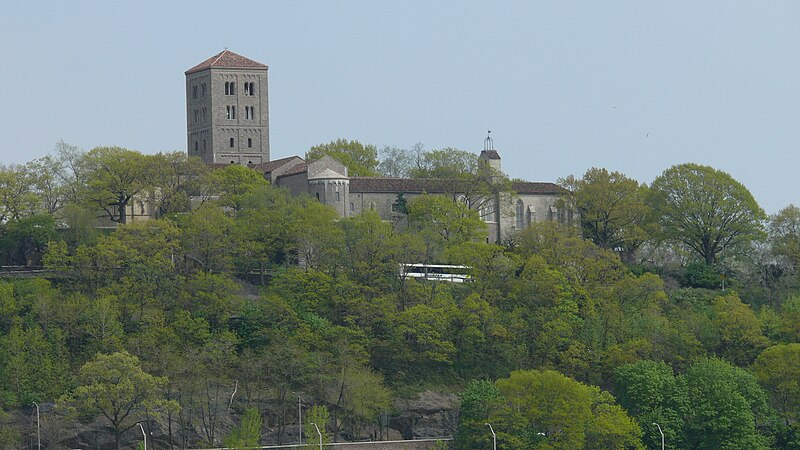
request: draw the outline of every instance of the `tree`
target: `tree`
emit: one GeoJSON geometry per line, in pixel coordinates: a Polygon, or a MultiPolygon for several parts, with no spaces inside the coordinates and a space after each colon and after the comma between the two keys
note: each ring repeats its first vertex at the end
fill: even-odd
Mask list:
{"type": "Polygon", "coordinates": [[[98,147],[83,155],[80,161],[81,169],[85,174],[86,183],[80,191],[80,196],[86,204],[103,211],[102,215],[112,221],[123,224],[127,223],[127,209],[130,202],[134,197],[144,193],[148,189],[152,188],[151,180],[153,167],[152,158],[135,151],[118,147],[98,147]]]}
{"type": "Polygon", "coordinates": [[[788,263],[790,268],[796,270],[800,267],[800,208],[791,204],[781,210],[776,214],[770,217],[769,228],[769,237],[773,253],[785,259],[788,263]]]}
{"type": "Polygon", "coordinates": [[[395,147],[386,146],[379,151],[380,159],[377,170],[380,175],[385,177],[400,178],[408,177],[413,166],[414,162],[414,155],[407,150],[395,147]]]}
{"type": "Polygon", "coordinates": [[[693,251],[701,260],[710,265],[716,261],[717,254],[725,247],[732,249],[739,245],[744,245],[763,236],[762,221],[767,217],[747,188],[726,173],[707,166],[688,163],[671,167],[653,181],[651,188],[650,202],[660,226],[660,235],[665,239],[683,244],[693,251]]]}
{"type": "Polygon", "coordinates": [[[476,210],[470,209],[463,203],[454,201],[444,195],[423,195],[414,199],[408,206],[410,226],[423,236],[428,248],[427,256],[429,261],[442,252],[445,248],[467,242],[484,239],[486,235],[486,228],[485,223],[481,221],[476,210]]]}
{"type": "Polygon", "coordinates": [[[769,392],[772,404],[786,426],[796,425],[800,416],[800,344],[795,343],[772,346],[764,350],[758,357],[753,366],[754,373],[759,382],[769,392]]]}
{"type": "Polygon", "coordinates": [[[409,171],[409,175],[414,178],[462,179],[469,175],[473,175],[477,173],[478,169],[478,158],[474,153],[449,147],[444,149],[421,152],[416,158],[416,166],[409,171]]]}
{"type": "Polygon", "coordinates": [[[306,152],[305,159],[310,162],[317,160],[326,155],[330,156],[345,165],[348,169],[349,176],[375,176],[378,163],[377,157],[378,153],[375,145],[367,144],[363,144],[356,140],[349,141],[341,138],[326,144],[320,144],[312,147],[306,152]]]}
{"type": "Polygon", "coordinates": [[[234,449],[246,449],[258,447],[261,434],[262,419],[258,410],[254,408],[248,408],[242,417],[239,425],[232,430],[231,434],[224,439],[223,443],[226,448],[234,449]]]}
{"type": "Polygon", "coordinates": [[[269,184],[258,172],[237,164],[231,164],[224,167],[208,172],[202,182],[206,191],[206,195],[218,198],[217,204],[231,209],[236,213],[242,209],[244,199],[258,188],[266,186],[269,184]]]}
{"type": "Polygon", "coordinates": [[[80,386],[62,399],[84,419],[93,419],[99,416],[110,425],[114,432],[117,450],[121,449],[121,434],[133,427],[147,416],[167,408],[178,409],[177,404],[173,401],[164,400],[161,396],[161,391],[166,382],[165,378],[155,377],[142,371],[138,358],[123,351],[108,355],[99,354],[81,367],[79,375],[80,386]]]}
{"type": "Polygon", "coordinates": [[[735,293],[713,299],[712,308],[714,315],[711,323],[712,329],[716,330],[715,351],[717,355],[739,366],[749,365],[769,343],[768,339],[763,335],[760,322],[748,305],[743,303],[735,293]]]}
{"type": "Polygon", "coordinates": [[[303,431],[307,438],[306,449],[313,450],[318,449],[321,441],[323,446],[328,445],[331,441],[331,436],[328,434],[326,426],[329,420],[329,412],[325,406],[313,406],[307,413],[303,431]]]}
{"type": "Polygon", "coordinates": [[[652,431],[644,434],[644,441],[651,448],[660,448],[660,434],[653,429],[653,422],[660,425],[671,448],[683,448],[683,415],[688,401],[685,385],[676,379],[671,368],[661,361],[642,360],[635,363],[622,366],[616,369],[614,384],[616,396],[621,406],[636,419],[642,429],[652,431]]]}
{"type": "Polygon", "coordinates": [[[725,449],[765,449],[769,447],[767,437],[759,433],[758,429],[766,425],[768,410],[765,393],[758,384],[754,376],[748,372],[719,359],[705,359],[697,362],[690,367],[683,378],[686,384],[688,404],[685,416],[686,447],[700,450],[725,449]]]}
{"type": "Polygon", "coordinates": [[[567,199],[569,205],[579,211],[584,235],[601,248],[610,249],[621,249],[630,255],[646,237],[644,227],[646,219],[649,215],[649,208],[646,203],[647,186],[618,172],[609,173],[606,169],[590,168],[580,180],[572,176],[559,181],[561,185],[568,190],[567,199]]]}

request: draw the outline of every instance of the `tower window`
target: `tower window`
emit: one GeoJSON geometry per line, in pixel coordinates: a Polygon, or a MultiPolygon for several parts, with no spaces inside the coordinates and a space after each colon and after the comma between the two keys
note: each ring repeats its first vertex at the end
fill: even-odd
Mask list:
{"type": "Polygon", "coordinates": [[[250,83],[245,83],[245,94],[252,96],[256,95],[255,94],[255,86],[253,82],[248,82],[250,83]]]}
{"type": "Polygon", "coordinates": [[[234,138],[231,137],[229,140],[229,145],[232,149],[235,145],[235,141],[234,138]]]}
{"type": "Polygon", "coordinates": [[[252,138],[248,138],[248,147],[251,148],[252,148],[252,138]]]}
{"type": "Polygon", "coordinates": [[[201,96],[204,97],[205,97],[206,93],[206,84],[204,83],[202,83],[201,88],[201,96]]]}
{"type": "Polygon", "coordinates": [[[226,109],[226,118],[230,120],[232,120],[236,118],[236,110],[235,106],[227,106],[226,109]]]}
{"type": "Polygon", "coordinates": [[[197,99],[198,90],[196,85],[194,85],[192,90],[193,92],[193,98],[197,99]]]}
{"type": "Polygon", "coordinates": [[[226,82],[225,85],[225,95],[235,95],[235,82],[226,82]]]}
{"type": "Polygon", "coordinates": [[[204,123],[207,119],[207,111],[205,107],[203,107],[202,110],[202,119],[204,123]]]}
{"type": "Polygon", "coordinates": [[[250,83],[244,83],[244,94],[246,95],[250,95],[250,83]]]}
{"type": "Polygon", "coordinates": [[[231,117],[232,119],[236,119],[236,108],[235,106],[231,106],[231,117]]]}
{"type": "Polygon", "coordinates": [[[340,192],[337,191],[336,194],[336,200],[338,203],[341,199],[340,196],[340,192]]]}
{"type": "Polygon", "coordinates": [[[245,112],[246,114],[245,119],[251,119],[250,111],[250,107],[249,106],[245,106],[245,112]]]}
{"type": "Polygon", "coordinates": [[[207,146],[206,140],[204,138],[203,143],[203,150],[206,150],[207,146]]]}
{"type": "Polygon", "coordinates": [[[199,149],[199,145],[198,141],[195,141],[195,144],[194,149],[196,153],[197,153],[199,149]]]}

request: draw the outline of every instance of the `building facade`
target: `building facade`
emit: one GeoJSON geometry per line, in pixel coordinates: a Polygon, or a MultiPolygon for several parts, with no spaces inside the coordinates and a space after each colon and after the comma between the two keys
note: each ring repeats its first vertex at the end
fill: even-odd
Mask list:
{"type": "Polygon", "coordinates": [[[186,71],[187,151],[189,155],[198,157],[207,163],[261,164],[270,161],[268,90],[268,66],[244,57],[227,49],[186,71]]]}

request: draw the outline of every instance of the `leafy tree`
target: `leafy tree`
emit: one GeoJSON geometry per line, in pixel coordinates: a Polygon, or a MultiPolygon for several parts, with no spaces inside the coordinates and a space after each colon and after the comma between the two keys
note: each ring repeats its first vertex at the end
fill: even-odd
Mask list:
{"type": "Polygon", "coordinates": [[[719,359],[705,359],[697,362],[688,369],[684,377],[689,401],[685,416],[686,446],[695,449],[765,449],[769,447],[768,437],[758,432],[759,428],[766,425],[768,410],[766,395],[752,374],[719,359]]]}
{"type": "Polygon", "coordinates": [[[772,346],[764,350],[758,357],[753,366],[755,376],[770,394],[771,402],[786,426],[797,424],[800,414],[800,344],[795,343],[772,346]]]}
{"type": "Polygon", "coordinates": [[[408,177],[414,164],[414,156],[411,151],[395,147],[386,146],[379,151],[380,161],[377,167],[377,171],[380,175],[385,177],[400,178],[408,177]]]}
{"type": "Polygon", "coordinates": [[[714,299],[712,306],[714,316],[711,323],[712,329],[717,331],[715,342],[715,351],[717,355],[739,366],[749,365],[769,343],[762,333],[760,322],[749,306],[743,303],[735,293],[714,299]]]}
{"type": "Polygon", "coordinates": [[[614,384],[617,398],[626,411],[637,420],[641,429],[649,431],[644,434],[644,442],[651,448],[660,448],[660,435],[653,427],[652,423],[658,423],[664,432],[666,441],[674,448],[684,448],[683,430],[684,426],[683,417],[688,401],[685,385],[674,376],[672,369],[663,362],[643,360],[635,363],[622,366],[616,369],[614,384]]]}
{"type": "Polygon", "coordinates": [[[10,220],[15,220],[35,214],[39,211],[39,206],[40,200],[34,192],[33,187],[34,180],[24,166],[4,166],[0,165],[0,224],[10,220]]]}
{"type": "Polygon", "coordinates": [[[426,261],[433,261],[445,248],[467,242],[485,239],[486,229],[484,222],[480,220],[477,211],[470,209],[464,204],[441,195],[423,195],[414,199],[409,205],[409,223],[425,240],[428,248],[426,261]]]}
{"type": "Polygon", "coordinates": [[[188,267],[197,266],[201,270],[209,272],[227,271],[231,268],[233,255],[235,248],[238,243],[234,231],[234,221],[223,212],[221,208],[205,203],[191,213],[181,217],[182,239],[183,246],[187,253],[187,263],[188,267]]]}
{"type": "Polygon", "coordinates": [[[416,166],[409,171],[409,175],[414,178],[462,179],[470,175],[476,174],[478,169],[478,158],[474,153],[453,148],[444,148],[444,149],[422,152],[416,160],[416,166]]]}
{"type": "Polygon", "coordinates": [[[231,164],[206,173],[204,179],[199,181],[203,184],[207,197],[217,198],[216,203],[223,207],[229,208],[236,213],[243,208],[243,201],[251,193],[258,188],[266,186],[269,184],[258,172],[237,164],[231,164]]]}
{"type": "Polygon", "coordinates": [[[198,195],[203,177],[207,176],[208,167],[200,158],[190,157],[184,152],[172,152],[170,153],[159,153],[151,156],[152,166],[151,180],[157,191],[152,197],[153,207],[156,217],[163,217],[175,213],[188,212],[190,208],[190,195],[198,195]]]}
{"type": "Polygon", "coordinates": [[[102,215],[112,221],[123,224],[127,223],[127,207],[133,198],[152,188],[152,179],[153,162],[152,158],[135,151],[117,147],[96,147],[81,157],[80,164],[86,178],[86,184],[80,188],[80,197],[86,204],[103,211],[102,215]]]}
{"type": "Polygon", "coordinates": [[[375,176],[378,163],[376,146],[369,144],[363,144],[356,140],[349,141],[341,138],[326,144],[320,144],[312,147],[306,152],[305,159],[310,162],[317,160],[326,155],[330,156],[343,164],[348,168],[348,172],[350,176],[375,176]]]}
{"type": "MultiPolygon", "coordinates": [[[[471,448],[478,445],[482,448],[488,448],[492,443],[486,424],[490,420],[490,416],[506,399],[495,384],[487,380],[472,380],[460,394],[460,407],[459,422],[454,441],[456,448],[463,449],[471,448]]],[[[503,428],[499,426],[497,430],[502,432],[503,428]]]]}
{"type": "Polygon", "coordinates": [[[762,223],[766,216],[746,187],[726,173],[707,166],[689,163],[671,167],[653,181],[651,188],[650,203],[661,227],[660,232],[663,238],[683,244],[692,250],[701,260],[710,265],[716,261],[717,254],[725,247],[733,249],[738,245],[745,245],[754,239],[759,239],[763,236],[762,223]]]}
{"type": "Polygon", "coordinates": [[[161,396],[161,391],[166,382],[164,378],[155,377],[142,371],[138,358],[124,351],[108,355],[100,354],[80,368],[79,377],[80,386],[62,399],[84,419],[92,419],[99,416],[112,427],[115,437],[115,445],[118,450],[122,448],[120,439],[122,434],[133,427],[148,414],[170,408],[174,410],[179,406],[173,401],[164,400],[161,396]]]}
{"type": "Polygon", "coordinates": [[[323,446],[328,445],[331,441],[331,436],[328,434],[326,425],[329,421],[329,412],[325,406],[313,406],[306,414],[306,419],[304,422],[304,433],[306,436],[306,443],[305,448],[311,450],[318,449],[321,441],[323,446]]]}
{"type": "Polygon", "coordinates": [[[769,228],[769,236],[773,253],[785,259],[788,263],[790,268],[795,269],[800,268],[800,208],[794,205],[789,205],[781,210],[776,214],[770,217],[769,228]]]}
{"type": "Polygon", "coordinates": [[[52,216],[43,214],[18,219],[5,224],[5,230],[0,241],[0,245],[9,257],[11,264],[32,266],[33,265],[40,265],[48,243],[55,238],[56,233],[54,220],[52,216]]]}
{"type": "Polygon", "coordinates": [[[609,172],[605,169],[591,168],[580,179],[570,176],[559,183],[568,190],[568,203],[580,213],[581,223],[584,235],[601,248],[610,249],[622,249],[630,255],[646,237],[645,222],[650,213],[646,200],[647,187],[619,172],[609,172]]]}
{"type": "Polygon", "coordinates": [[[258,447],[261,434],[261,427],[262,421],[261,416],[258,410],[253,408],[248,408],[242,417],[239,425],[232,430],[230,434],[223,440],[223,444],[226,448],[237,449],[246,449],[258,447]]]}

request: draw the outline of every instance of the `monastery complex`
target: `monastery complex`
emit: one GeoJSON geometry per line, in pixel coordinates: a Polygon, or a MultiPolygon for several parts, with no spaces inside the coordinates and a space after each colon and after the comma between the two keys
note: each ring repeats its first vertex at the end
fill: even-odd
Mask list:
{"type": "MultiPolygon", "coordinates": [[[[239,163],[259,172],[274,185],[284,187],[294,194],[306,194],[333,208],[343,217],[350,217],[369,209],[374,210],[385,220],[401,222],[406,214],[397,207],[400,196],[410,202],[416,196],[426,194],[451,195],[454,201],[464,201],[472,208],[476,208],[488,226],[490,242],[500,242],[518,230],[525,229],[531,222],[554,220],[564,223],[573,223],[573,213],[556,208],[556,199],[565,191],[555,183],[518,181],[511,182],[510,193],[497,192],[487,195],[479,202],[469,196],[470,186],[465,186],[463,180],[371,177],[350,177],[345,166],[333,158],[327,156],[315,161],[306,161],[298,156],[271,160],[269,143],[268,66],[232,52],[227,49],[186,71],[187,155],[198,157],[213,167],[239,163]]],[[[479,163],[501,174],[501,158],[488,137],[479,156],[479,163]]]]}

